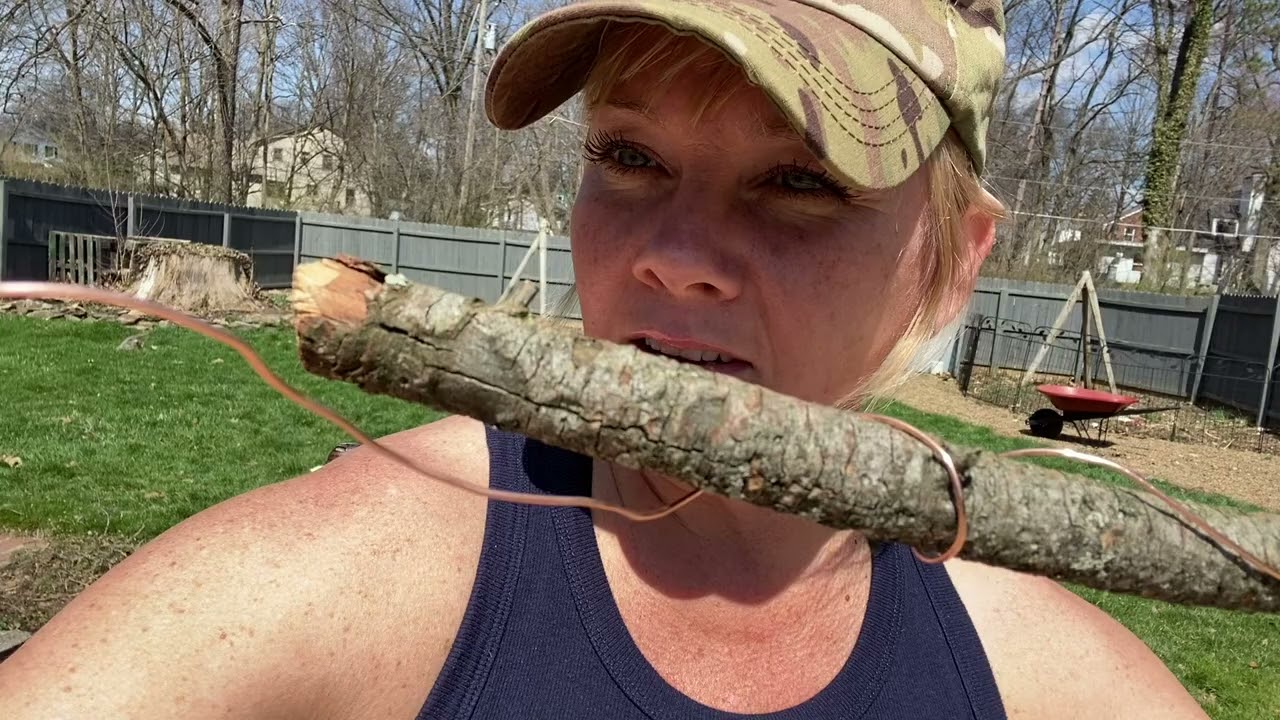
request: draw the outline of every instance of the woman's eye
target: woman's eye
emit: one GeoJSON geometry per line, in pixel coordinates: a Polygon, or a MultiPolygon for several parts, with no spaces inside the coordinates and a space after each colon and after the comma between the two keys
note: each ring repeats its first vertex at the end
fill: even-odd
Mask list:
{"type": "Polygon", "coordinates": [[[826,189],[826,186],[821,179],[807,173],[793,172],[780,173],[776,178],[778,182],[789,190],[802,191],[816,191],[826,189]]]}
{"type": "Polygon", "coordinates": [[[654,165],[653,161],[646,155],[642,152],[632,147],[624,147],[615,148],[614,155],[614,159],[619,165],[636,168],[647,167],[654,165]]]}

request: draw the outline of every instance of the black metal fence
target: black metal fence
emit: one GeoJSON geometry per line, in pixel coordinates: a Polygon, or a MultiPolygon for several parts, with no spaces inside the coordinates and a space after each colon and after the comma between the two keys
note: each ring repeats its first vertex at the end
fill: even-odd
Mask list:
{"type": "MultiPolygon", "coordinates": [[[[1207,355],[1202,365],[1198,354],[1153,351],[1110,341],[1112,368],[1118,392],[1138,398],[1137,408],[1171,407],[1158,413],[1113,418],[1108,421],[1109,432],[1280,454],[1280,422],[1274,418],[1260,429],[1254,413],[1223,403],[1204,389],[1215,388],[1244,397],[1257,397],[1267,372],[1265,363],[1207,355]]],[[[977,315],[963,329],[959,344],[958,380],[962,394],[1030,416],[1037,409],[1053,407],[1051,401],[1036,388],[1043,384],[1082,385],[1087,376],[1095,389],[1109,389],[1100,343],[1094,338],[1090,344],[1089,365],[1085,365],[1085,345],[1079,333],[1065,334],[1049,345],[1046,328],[1028,328],[977,315]],[[1045,354],[1036,373],[1027,379],[1026,371],[1040,352],[1045,354]]],[[[1280,384],[1272,373],[1273,393],[1280,390],[1280,384]]]]}

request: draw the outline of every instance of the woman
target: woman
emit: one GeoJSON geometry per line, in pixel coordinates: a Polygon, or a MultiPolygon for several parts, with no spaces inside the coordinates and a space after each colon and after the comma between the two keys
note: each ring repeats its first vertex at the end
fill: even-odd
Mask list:
{"type": "MultiPolygon", "coordinates": [[[[864,537],[719,497],[703,497],[661,522],[635,523],[585,511],[484,503],[356,450],[307,477],[262,488],[200,513],[149,544],[76,599],[0,670],[0,717],[501,718],[1000,718],[1195,718],[1202,711],[1140,641],[1098,610],[1046,580],[960,561],[923,566],[901,545],[870,546],[864,537]]],[[[489,116],[502,128],[531,123],[583,89],[589,125],[581,190],[573,211],[571,237],[585,332],[607,340],[631,343],[811,401],[856,407],[901,376],[917,348],[959,313],[992,242],[1000,206],[978,184],[991,99],[1003,59],[1001,6],[993,0],[847,3],[830,0],[634,0],[590,3],[546,15],[521,31],[498,58],[488,88],[489,116]]],[[[581,493],[638,508],[654,508],[685,494],[679,482],[588,460],[458,417],[392,436],[386,442],[439,472],[528,492],[581,493]]]]}

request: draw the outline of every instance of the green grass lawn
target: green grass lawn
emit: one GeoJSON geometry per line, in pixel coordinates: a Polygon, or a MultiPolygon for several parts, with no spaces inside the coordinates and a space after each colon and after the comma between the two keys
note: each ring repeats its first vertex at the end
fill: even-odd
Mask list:
{"type": "MultiPolygon", "coordinates": [[[[334,426],[292,404],[266,385],[232,349],[179,327],[158,328],[148,334],[144,350],[116,351],[117,344],[136,331],[113,323],[73,323],[0,316],[0,454],[21,457],[22,466],[11,469],[0,463],[0,524],[13,528],[67,533],[110,532],[149,538],[202,509],[257,486],[301,474],[322,463],[334,445],[349,438],[334,426]]],[[[352,385],[324,380],[305,372],[299,363],[292,334],[282,328],[242,332],[285,381],[333,408],[374,437],[428,422],[440,415],[426,408],[387,397],[368,396],[352,385]]]]}
{"type": "MultiPolygon", "coordinates": [[[[134,330],[116,325],[40,321],[0,315],[0,454],[20,457],[23,463],[14,469],[0,463],[0,527],[71,534],[108,533],[150,538],[197,511],[254,487],[300,474],[321,463],[332,446],[346,438],[340,431],[288,402],[262,383],[232,350],[177,327],[151,331],[145,349],[121,353],[114,348],[134,330]]],[[[1215,719],[1246,720],[1280,718],[1280,616],[1178,606],[1071,586],[1072,590],[1103,608],[1146,641],[1215,719]]],[[[305,374],[298,363],[292,333],[277,328],[242,332],[279,374],[308,394],[333,407],[375,437],[421,424],[439,416],[430,410],[390,398],[369,396],[350,386],[305,374]]],[[[998,451],[1036,445],[1030,439],[999,436],[987,428],[893,404],[884,410],[952,443],[998,451]]],[[[1065,461],[1045,460],[1044,464],[1106,482],[1128,482],[1105,471],[1065,461]]],[[[1251,506],[1222,496],[1187,492],[1161,484],[1178,497],[1249,510],[1251,506]]]]}

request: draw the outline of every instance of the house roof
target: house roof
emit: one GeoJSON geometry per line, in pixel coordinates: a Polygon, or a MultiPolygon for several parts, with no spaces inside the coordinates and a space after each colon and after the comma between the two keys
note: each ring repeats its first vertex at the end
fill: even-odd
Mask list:
{"type": "Polygon", "coordinates": [[[58,145],[51,137],[40,131],[28,128],[21,128],[15,133],[11,142],[21,144],[58,145]]]}

